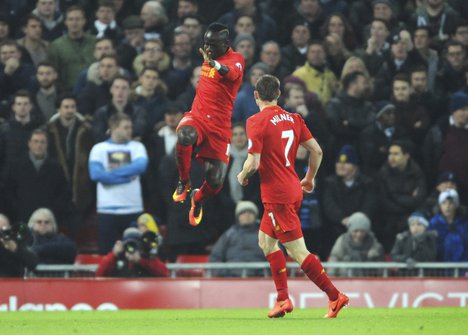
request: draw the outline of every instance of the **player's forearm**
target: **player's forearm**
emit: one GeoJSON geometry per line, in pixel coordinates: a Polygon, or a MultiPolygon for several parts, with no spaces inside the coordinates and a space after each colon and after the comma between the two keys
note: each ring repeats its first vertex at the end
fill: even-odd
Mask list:
{"type": "Polygon", "coordinates": [[[245,162],[244,163],[243,168],[241,172],[241,174],[245,180],[251,177],[256,172],[258,168],[258,164],[256,163],[256,159],[254,155],[250,154],[249,154],[245,162]]]}
{"type": "Polygon", "coordinates": [[[312,180],[314,179],[321,164],[323,156],[323,153],[318,143],[313,139],[308,141],[307,140],[305,147],[308,149],[309,153],[309,163],[308,170],[305,177],[308,180],[312,180]]]}
{"type": "Polygon", "coordinates": [[[225,65],[222,64],[215,60],[210,60],[209,63],[210,66],[216,69],[221,76],[225,76],[229,71],[229,68],[225,65]]]}

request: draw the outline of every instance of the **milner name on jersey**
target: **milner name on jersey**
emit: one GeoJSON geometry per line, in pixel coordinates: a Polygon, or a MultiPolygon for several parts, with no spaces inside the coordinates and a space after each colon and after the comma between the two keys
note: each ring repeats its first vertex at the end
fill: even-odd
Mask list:
{"type": "Polygon", "coordinates": [[[288,114],[278,114],[280,115],[276,115],[271,119],[270,120],[271,123],[276,126],[277,123],[284,121],[288,121],[294,123],[294,119],[288,114]]]}

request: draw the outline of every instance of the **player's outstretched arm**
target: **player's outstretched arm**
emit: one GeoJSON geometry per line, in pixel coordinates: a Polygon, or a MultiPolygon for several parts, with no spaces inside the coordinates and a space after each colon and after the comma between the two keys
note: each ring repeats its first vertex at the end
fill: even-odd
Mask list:
{"type": "Polygon", "coordinates": [[[322,160],[323,154],[322,150],[320,146],[315,139],[310,139],[300,144],[309,151],[309,163],[308,170],[305,176],[301,182],[302,187],[303,191],[309,193],[313,192],[314,186],[314,179],[320,166],[322,160]]]}
{"type": "Polygon", "coordinates": [[[239,182],[242,186],[246,186],[248,184],[248,180],[258,169],[260,163],[260,159],[261,155],[258,153],[249,153],[247,158],[245,162],[244,163],[242,171],[239,173],[237,177],[239,182]]]}
{"type": "Polygon", "coordinates": [[[204,61],[208,62],[209,65],[217,70],[221,76],[225,76],[229,71],[229,68],[225,65],[221,64],[217,61],[212,59],[210,55],[202,48],[199,49],[199,50],[202,55],[204,59],[204,61]]]}

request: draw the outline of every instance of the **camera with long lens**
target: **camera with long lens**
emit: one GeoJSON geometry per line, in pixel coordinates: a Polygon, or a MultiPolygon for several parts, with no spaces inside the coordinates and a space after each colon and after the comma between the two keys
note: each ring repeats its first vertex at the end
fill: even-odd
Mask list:
{"type": "Polygon", "coordinates": [[[138,242],[134,240],[124,241],[124,252],[126,253],[133,254],[137,251],[140,251],[140,246],[138,242]]]}
{"type": "Polygon", "coordinates": [[[0,239],[7,241],[12,240],[18,244],[31,244],[32,240],[32,236],[30,231],[27,225],[25,224],[19,224],[21,225],[16,225],[12,227],[6,227],[0,228],[0,239]]]}
{"type": "Polygon", "coordinates": [[[155,256],[158,254],[158,250],[159,246],[161,243],[161,236],[151,231],[145,231],[147,232],[143,233],[141,238],[142,242],[142,250],[143,254],[147,257],[155,256]]]}

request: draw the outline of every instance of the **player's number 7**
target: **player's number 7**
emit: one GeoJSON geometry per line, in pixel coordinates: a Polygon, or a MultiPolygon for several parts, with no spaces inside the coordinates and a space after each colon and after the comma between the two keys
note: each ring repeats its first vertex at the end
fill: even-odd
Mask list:
{"type": "Polygon", "coordinates": [[[292,145],[294,138],[294,134],[293,130],[285,130],[283,131],[282,132],[282,138],[287,138],[287,142],[285,148],[285,152],[286,167],[288,167],[291,165],[289,159],[288,160],[288,155],[292,145]]]}

